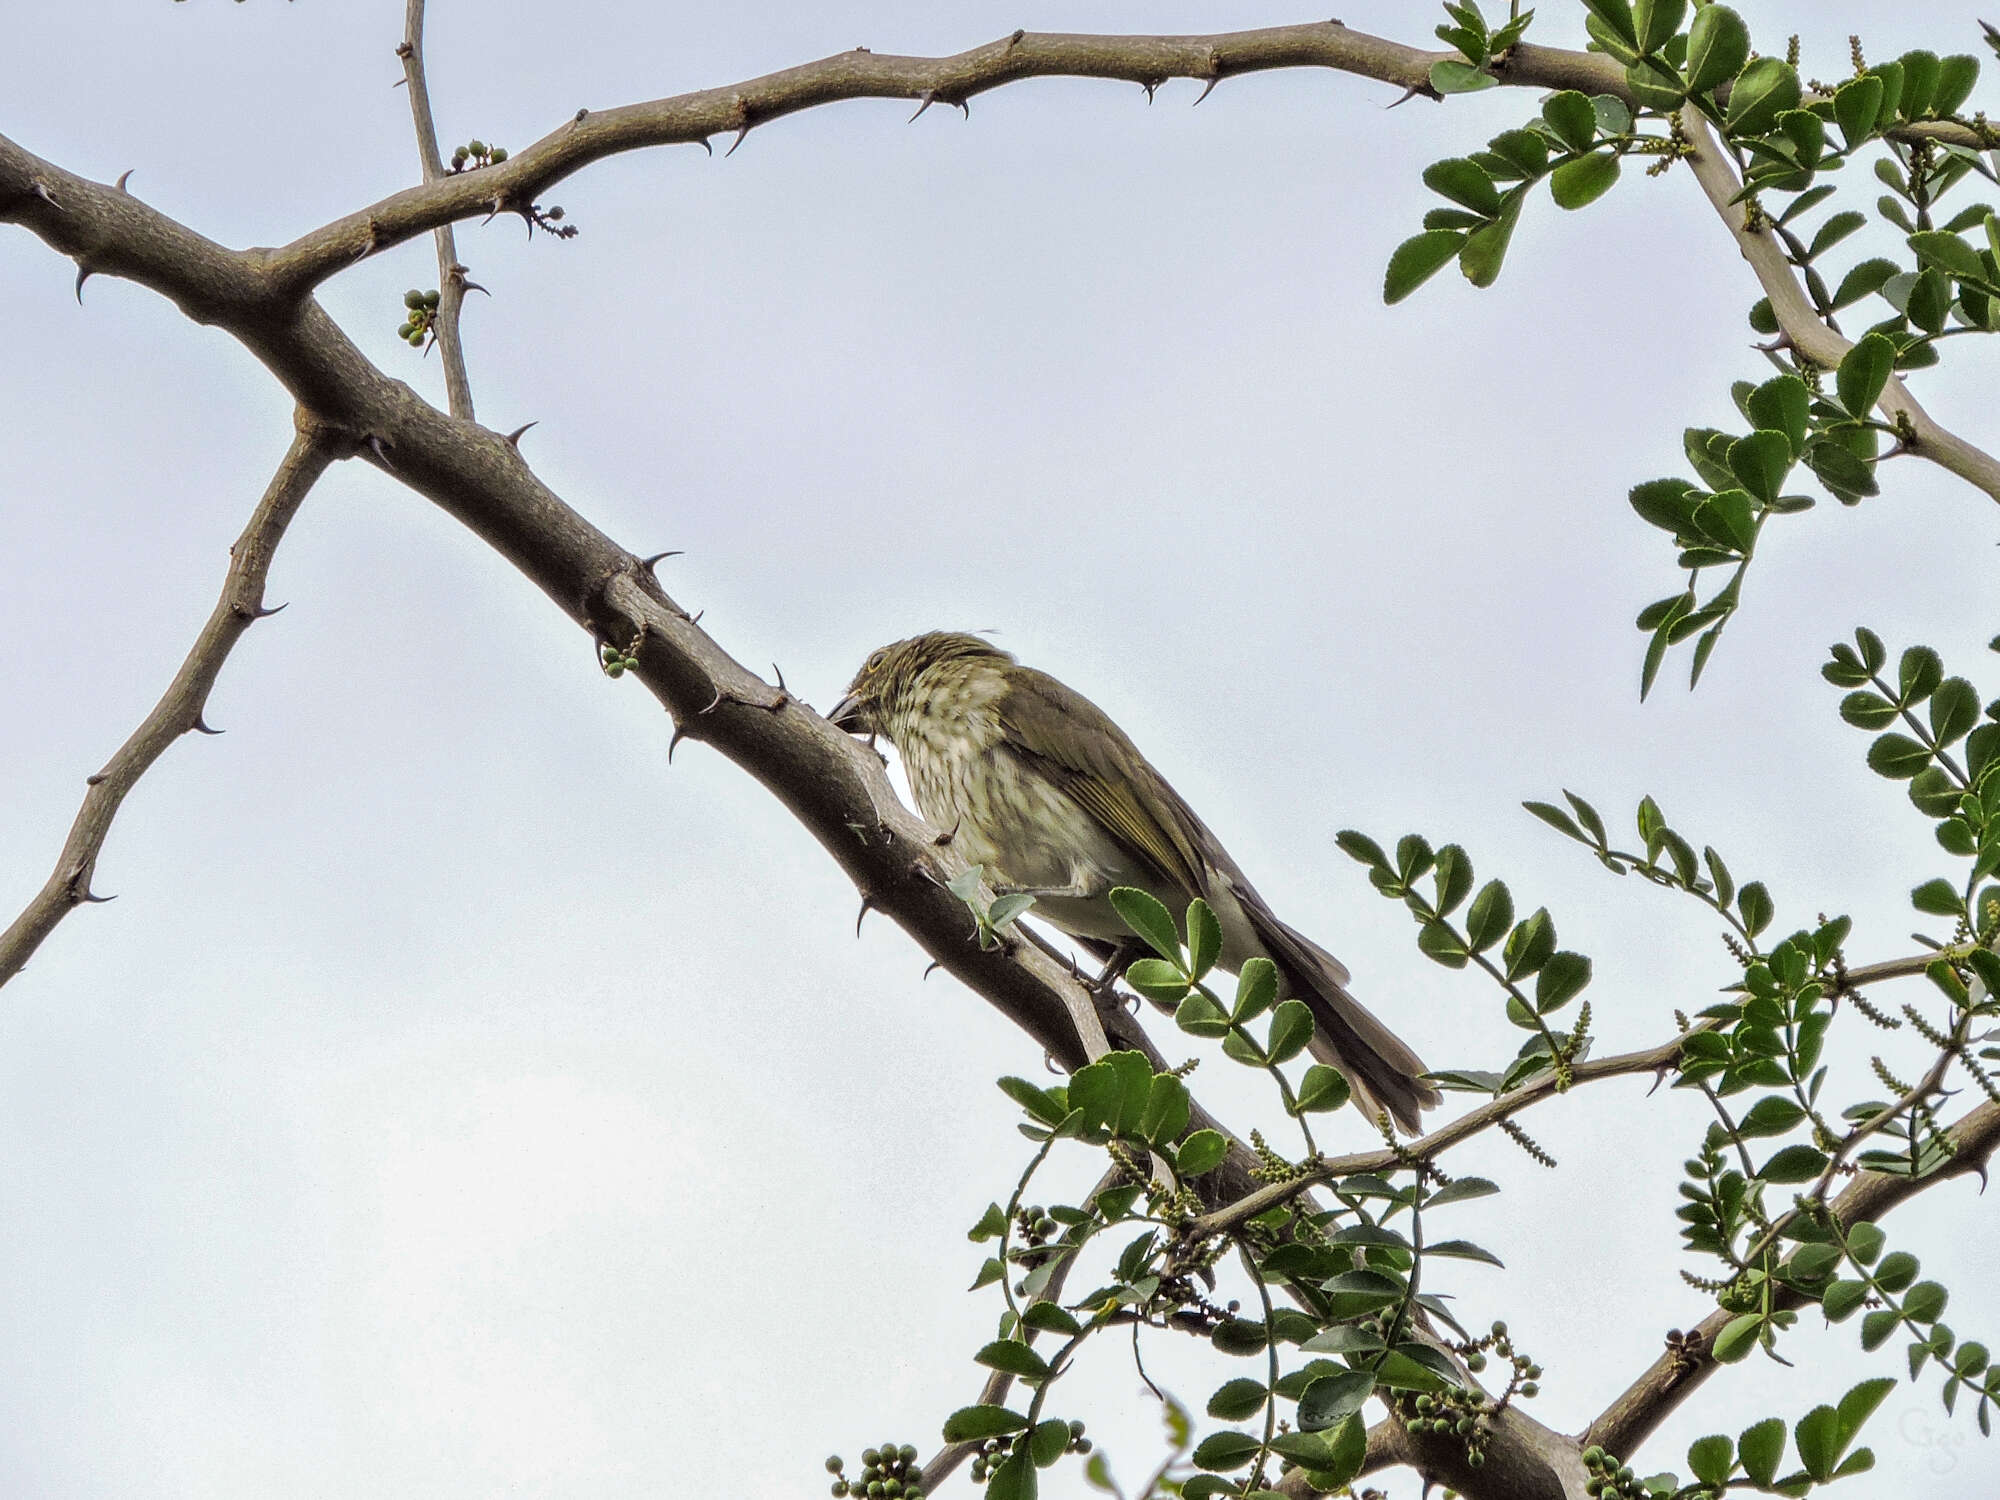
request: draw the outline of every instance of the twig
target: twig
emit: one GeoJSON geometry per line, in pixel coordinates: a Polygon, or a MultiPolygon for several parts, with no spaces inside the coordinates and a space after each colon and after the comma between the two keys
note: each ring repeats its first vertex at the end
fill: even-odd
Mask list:
{"type": "Polygon", "coordinates": [[[97,899],[90,887],[98,855],[124,797],[169,745],[185,733],[205,727],[202,716],[207,698],[234,644],[254,621],[275,611],[263,608],[263,590],[274,550],[303,499],[337,453],[337,442],[301,412],[295,437],[240,538],[231,549],[231,562],[218,602],[172,682],[147,717],[98,773],[93,776],[51,877],[0,938],[0,986],[18,974],[41,943],[75,906],[97,899]]]}
{"type": "MultiPolygon", "coordinates": [[[[449,406],[453,416],[473,421],[474,408],[460,334],[461,312],[466,290],[466,268],[458,263],[452,225],[444,222],[434,232],[439,268],[439,304],[431,324],[443,366],[449,406]]],[[[407,0],[405,39],[397,51],[402,60],[425,183],[430,185],[446,177],[429,99],[423,53],[423,34],[426,0],[407,0]]]]}
{"type": "MultiPolygon", "coordinates": [[[[1681,126],[1694,148],[1690,161],[1694,175],[1756,275],[1782,332],[1798,352],[1821,368],[1835,369],[1853,344],[1830,327],[1813,308],[1780,242],[1760,220],[1750,228],[1745,204],[1735,201],[1743,184],[1718,146],[1705,115],[1691,104],[1680,111],[1681,126]]],[[[2000,460],[1937,423],[1914,398],[1899,377],[1891,373],[1876,404],[1894,426],[1908,430],[1910,450],[1965,480],[2000,501],[2000,460]]]]}

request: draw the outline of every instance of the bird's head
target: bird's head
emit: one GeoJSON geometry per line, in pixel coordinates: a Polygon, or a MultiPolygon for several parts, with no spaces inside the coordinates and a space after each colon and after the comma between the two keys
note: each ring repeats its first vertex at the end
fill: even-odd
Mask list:
{"type": "Polygon", "coordinates": [[[857,734],[885,734],[894,740],[896,724],[908,716],[939,668],[948,671],[969,667],[997,667],[1013,664],[1014,658],[979,637],[961,632],[928,632],[873,650],[853,679],[844,697],[826,716],[836,727],[857,734]]]}

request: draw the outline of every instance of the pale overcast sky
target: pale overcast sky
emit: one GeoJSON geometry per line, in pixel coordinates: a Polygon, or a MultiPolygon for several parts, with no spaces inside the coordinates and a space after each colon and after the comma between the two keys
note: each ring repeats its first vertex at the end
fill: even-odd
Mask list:
{"type": "MultiPolygon", "coordinates": [[[[1389,110],[1390,87],[1296,71],[1198,88],[1045,80],[949,110],[855,102],[759,128],[729,160],[682,146],[601,163],[554,193],[582,235],[528,243],[517,220],[461,228],[461,256],[485,286],[465,325],[479,408],[568,500],[635,550],[685,549],[664,576],[726,648],[825,707],[872,646],[925,627],[981,628],[1101,702],[1199,808],[1281,912],[1343,956],[1361,993],[1438,1065],[1492,1066],[1517,1045],[1493,992],[1418,955],[1411,926],[1331,844],[1340,827],[1457,840],[1596,961],[1600,1049],[1653,1044],[1731,976],[1714,923],[1635,880],[1614,881],[1518,807],[1567,785],[1628,820],[1643,793],[1778,897],[1780,928],[1851,911],[1855,963],[1909,952],[1909,887],[1950,867],[1817,676],[1826,645],[1865,621],[1896,645],[1926,640],[1993,694],[1994,507],[1933,469],[1898,462],[1880,499],[1773,528],[1737,620],[1693,697],[1676,668],[1642,707],[1635,611],[1675,587],[1670,550],[1624,503],[1632,482],[1681,469],[1680,428],[1729,421],[1728,381],[1761,372],[1742,317],[1754,284],[1686,173],[1628,180],[1581,215],[1533,201],[1498,289],[1475,294],[1450,270],[1401,308],[1381,306],[1382,266],[1431,204],[1418,173],[1534,112],[1522,91],[1389,110]]],[[[291,606],[236,651],[208,710],[224,737],[176,745],[126,805],[96,877],[117,902],[69,918],[0,1004],[0,1490],[21,1497],[821,1495],[820,1459],[896,1436],[928,1450],[998,1312],[964,1232],[1024,1160],[996,1074],[1040,1069],[1037,1051],[879,918],[853,937],[854,891],[752,780],[696,744],[666,763],[669,722],[533,589],[448,518],[367,466],[343,464],[313,493],[276,562],[270,596],[291,606]]],[[[1,235],[0,903],[10,915],[44,879],[84,785],[165,684],[216,595],[226,551],[290,435],[287,399],[243,350],[147,291],[100,277],[75,305],[70,262],[12,230],[1,235]]],[[[0,130],[231,245],[280,243],[415,179],[397,60],[400,2],[17,5],[0,63],[0,130]]],[[[1535,1415],[1574,1430],[1710,1304],[1677,1277],[1675,1173],[1704,1124],[1700,1101],[1628,1080],[1534,1113],[1553,1174],[1498,1139],[1453,1159],[1504,1184],[1456,1225],[1508,1261],[1451,1274],[1468,1319],[1504,1316],[1547,1372],[1535,1415]]],[[[438,0],[428,50],[441,135],[523,146],[572,112],[734,81],[846,48],[951,52],[1015,29],[1219,31],[1309,18],[1250,1],[496,5],[438,0]]],[[[1787,1371],[1760,1359],[1712,1381],[1637,1462],[1681,1468],[1688,1439],[1775,1411],[1789,1420],[1902,1359],[1807,1315],[1787,1371]]],[[[1889,1473],[1840,1494],[1990,1497],[2000,1462],[1925,1384],[1893,1394],[1869,1434],[1889,1473]]],[[[1914,45],[1981,52],[1974,6],[1746,4],[1762,45],[1806,32],[1805,71],[1837,76],[1853,30],[1881,57],[1914,45]]],[[[1889,1233],[1950,1286],[1960,1336],[2000,1340],[1992,1212],[1962,1180],[1893,1217],[1889,1233]]],[[[437,279],[427,241],[360,265],[324,288],[325,304],[383,366],[442,402],[440,370],[395,341],[402,290],[437,279]]],[[[1074,1403],[1129,1482],[1152,1463],[1157,1426],[1128,1360],[1107,1350],[1078,1376],[1074,1403]]],[[[1996,360],[1962,340],[1920,396],[1990,448],[1996,360]]],[[[1435,7],[1362,0],[1349,24],[1429,45],[1435,7]]],[[[1193,1406],[1234,1370],[1163,1346],[1154,1372],[1193,1406]]],[[[1196,1088],[1240,1121],[1259,1103],[1211,1057],[1196,1088]]],[[[1545,3],[1536,38],[1575,43],[1580,8],[1545,3]]],[[[1844,1087],[1863,1088],[1872,1032],[1838,1053],[1844,1087]]],[[[1084,1493],[1071,1465],[1044,1492],[1084,1493]]]]}

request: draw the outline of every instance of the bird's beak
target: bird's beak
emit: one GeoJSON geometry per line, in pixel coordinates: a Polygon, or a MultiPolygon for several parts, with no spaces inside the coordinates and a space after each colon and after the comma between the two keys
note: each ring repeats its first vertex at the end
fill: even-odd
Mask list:
{"type": "Polygon", "coordinates": [[[852,734],[872,734],[874,730],[866,710],[855,695],[851,693],[842,698],[827,714],[828,720],[837,728],[852,734]]]}

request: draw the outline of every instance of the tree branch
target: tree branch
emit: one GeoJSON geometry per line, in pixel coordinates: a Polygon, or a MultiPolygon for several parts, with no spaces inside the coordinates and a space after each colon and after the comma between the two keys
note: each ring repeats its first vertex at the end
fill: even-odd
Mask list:
{"type": "MultiPolygon", "coordinates": [[[[1578,1441],[1584,1445],[1596,1444],[1622,1457],[1632,1454],[1690,1395],[1721,1367],[1705,1356],[1715,1337],[1736,1314],[1718,1307],[1691,1332],[1687,1348],[1695,1352],[1695,1360],[1669,1350],[1598,1416],[1578,1441]]],[[[1878,1221],[1894,1208],[1949,1178],[1970,1173],[1984,1178],[1987,1163],[2000,1143],[2000,1106],[1988,1101],[1965,1114],[1948,1132],[1955,1150],[1948,1164],[1929,1176],[1918,1178],[1862,1171],[1828,1207],[1842,1225],[1878,1221]]],[[[1773,1293],[1774,1306],[1787,1309],[1801,1307],[1812,1299],[1779,1285],[1773,1293]]]]}
{"type": "MultiPolygon", "coordinates": [[[[443,365],[449,408],[454,416],[467,420],[474,419],[473,401],[460,336],[461,311],[467,289],[466,268],[458,262],[452,226],[448,223],[437,226],[435,236],[439,269],[439,304],[431,326],[443,365]]],[[[397,51],[402,60],[425,184],[435,183],[446,176],[438,144],[428,92],[423,52],[423,34],[426,0],[407,0],[405,37],[397,51]]]]}
{"type": "MultiPolygon", "coordinates": [[[[1706,118],[1691,104],[1679,116],[1694,150],[1689,160],[1695,177],[1727,227],[1764,290],[1783,335],[1800,354],[1822,368],[1834,369],[1852,345],[1817,314],[1780,242],[1749,205],[1733,201],[1743,185],[1716,141],[1706,118]]],[[[1910,393],[1900,377],[1891,374],[1876,404],[1892,423],[1908,426],[1910,450],[1965,480],[2000,501],[2000,460],[1936,423],[1910,393]]]]}
{"type": "Polygon", "coordinates": [[[12,978],[66,915],[82,903],[112,899],[92,894],[91,882],[97,858],[124,797],[172,742],[191,730],[213,733],[202,720],[206,700],[233,646],[254,621],[276,611],[263,608],[264,587],[274,550],[301,502],[338,451],[338,445],[303,411],[297,414],[297,433],[241,536],[231,548],[231,561],[219,600],[175,677],[147,717],[98,773],[93,776],[52,874],[0,939],[0,986],[12,978]]]}

